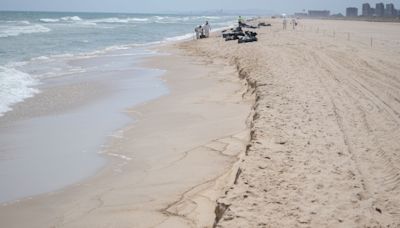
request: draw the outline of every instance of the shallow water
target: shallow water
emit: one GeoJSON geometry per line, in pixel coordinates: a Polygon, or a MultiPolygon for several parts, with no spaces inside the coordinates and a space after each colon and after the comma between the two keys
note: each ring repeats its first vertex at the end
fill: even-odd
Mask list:
{"type": "MultiPolygon", "coordinates": [[[[133,49],[112,52],[106,55],[91,58],[77,59],[65,64],[79,66],[87,72],[45,80],[42,89],[45,96],[46,88],[59,87],[82,83],[106,85],[93,88],[105,90],[100,92],[102,95],[88,101],[83,105],[55,114],[49,114],[34,116],[25,113],[23,117],[0,123],[0,186],[0,202],[7,202],[42,193],[53,191],[77,182],[92,175],[106,163],[105,158],[98,154],[102,151],[102,147],[109,137],[133,120],[123,113],[127,108],[150,100],[165,94],[169,92],[160,77],[164,71],[155,69],[146,69],[137,67],[137,63],[140,59],[150,54],[133,49]],[[104,67],[94,67],[100,65],[104,67]]],[[[63,97],[79,91],[68,90],[55,97],[48,97],[49,103],[41,104],[41,100],[34,104],[38,107],[45,106],[46,110],[51,110],[52,103],[65,102],[63,97]]],[[[26,103],[35,103],[35,97],[26,103]]]]}

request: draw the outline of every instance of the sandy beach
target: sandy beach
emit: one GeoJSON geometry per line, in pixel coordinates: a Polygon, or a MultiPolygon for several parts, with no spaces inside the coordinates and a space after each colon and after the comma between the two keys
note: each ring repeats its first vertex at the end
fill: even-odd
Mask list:
{"type": "MultiPolygon", "coordinates": [[[[301,20],[297,28],[284,31],[280,20],[258,19],[273,24],[257,30],[259,42],[239,44],[235,41],[225,42],[217,32],[211,38],[197,41],[193,40],[154,47],[162,55],[148,58],[142,63],[144,67],[165,70],[163,78],[171,93],[126,110],[126,114],[136,120],[107,143],[102,155],[110,162],[94,176],[63,189],[0,206],[0,227],[9,227],[400,227],[400,24],[351,21],[301,20]]],[[[57,115],[50,111],[40,110],[33,115],[57,115]]],[[[93,100],[100,94],[94,93],[81,95],[93,100]]],[[[69,107],[84,106],[85,102],[80,101],[69,107]]]]}
{"type": "Polygon", "coordinates": [[[247,81],[250,91],[256,95],[251,124],[251,141],[239,166],[236,181],[218,201],[217,227],[400,227],[399,168],[400,78],[400,23],[376,23],[347,21],[307,20],[301,21],[296,31],[289,29],[283,32],[281,21],[275,20],[271,28],[259,30],[259,42],[242,45],[225,42],[220,38],[197,43],[194,51],[210,58],[224,58],[237,67],[240,77],[247,81]]]}

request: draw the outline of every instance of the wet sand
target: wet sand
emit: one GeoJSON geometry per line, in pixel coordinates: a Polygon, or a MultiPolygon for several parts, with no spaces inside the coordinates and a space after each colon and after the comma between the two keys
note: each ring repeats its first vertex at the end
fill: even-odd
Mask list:
{"type": "Polygon", "coordinates": [[[208,226],[214,222],[215,199],[221,194],[222,186],[228,185],[221,176],[228,177],[233,164],[244,150],[249,135],[246,123],[250,108],[250,103],[242,99],[243,87],[233,67],[221,61],[214,62],[194,56],[188,56],[174,46],[158,48],[170,55],[149,58],[146,65],[167,71],[164,77],[170,91],[168,95],[133,108],[127,109],[124,113],[135,119],[135,123],[123,129],[102,149],[102,153],[110,162],[96,175],[66,188],[26,199],[16,203],[6,204],[0,207],[0,225],[7,227],[102,227],[208,226]]]}
{"type": "Polygon", "coordinates": [[[108,59],[110,68],[112,61],[119,60],[118,69],[108,69],[104,66],[100,69],[92,67],[88,72],[68,75],[44,80],[40,87],[41,93],[36,96],[14,106],[12,111],[5,114],[0,120],[0,182],[3,187],[0,192],[0,203],[11,203],[16,200],[56,190],[78,182],[94,174],[105,165],[106,159],[99,154],[109,137],[134,120],[121,112],[126,108],[158,97],[168,92],[159,77],[163,71],[152,69],[136,69],[133,63],[134,59],[127,60],[119,56],[104,56],[76,61],[91,63],[99,58],[108,59]],[[124,65],[133,65],[122,70],[119,66],[124,65]]]}

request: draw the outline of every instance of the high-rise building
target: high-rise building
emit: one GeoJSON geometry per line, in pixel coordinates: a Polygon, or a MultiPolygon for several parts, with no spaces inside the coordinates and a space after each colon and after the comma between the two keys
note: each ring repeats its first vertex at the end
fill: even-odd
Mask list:
{"type": "Polygon", "coordinates": [[[346,17],[357,17],[358,15],[358,8],[354,7],[350,7],[346,9],[346,17]]]}
{"type": "Polygon", "coordinates": [[[371,11],[372,11],[369,3],[364,3],[362,6],[362,16],[367,17],[372,16],[371,11]]]}
{"type": "Polygon", "coordinates": [[[371,8],[370,11],[369,15],[372,16],[374,16],[376,11],[376,9],[375,8],[371,8]]]}
{"type": "Polygon", "coordinates": [[[385,15],[385,16],[389,17],[393,17],[397,16],[396,13],[397,15],[397,10],[395,9],[394,4],[390,3],[391,4],[386,4],[385,15]]]}
{"type": "Polygon", "coordinates": [[[376,4],[375,15],[378,17],[383,17],[385,14],[385,7],[383,3],[378,3],[376,4]]]}

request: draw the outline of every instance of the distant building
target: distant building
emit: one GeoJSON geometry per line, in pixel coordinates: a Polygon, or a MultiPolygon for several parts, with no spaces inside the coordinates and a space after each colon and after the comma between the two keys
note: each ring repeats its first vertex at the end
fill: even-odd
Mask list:
{"type": "Polygon", "coordinates": [[[301,18],[306,17],[309,15],[306,13],[295,13],[294,16],[297,17],[301,18]]]}
{"type": "Polygon", "coordinates": [[[376,6],[375,11],[375,15],[378,17],[383,17],[385,14],[385,7],[383,3],[377,3],[376,6]]]}
{"type": "Polygon", "coordinates": [[[358,15],[358,8],[354,7],[350,7],[346,9],[346,17],[357,17],[358,15]]]}
{"type": "Polygon", "coordinates": [[[371,8],[370,11],[370,16],[374,16],[376,11],[376,9],[375,8],[371,8]]]}
{"type": "Polygon", "coordinates": [[[362,16],[367,17],[369,17],[373,15],[373,10],[370,5],[369,3],[364,3],[362,6],[362,16]]]}
{"type": "Polygon", "coordinates": [[[329,17],[330,15],[330,11],[326,10],[309,10],[308,12],[308,16],[311,17],[329,17]]]}
{"type": "Polygon", "coordinates": [[[394,4],[386,4],[385,15],[387,17],[396,17],[397,15],[397,11],[394,6],[394,4]]]}

